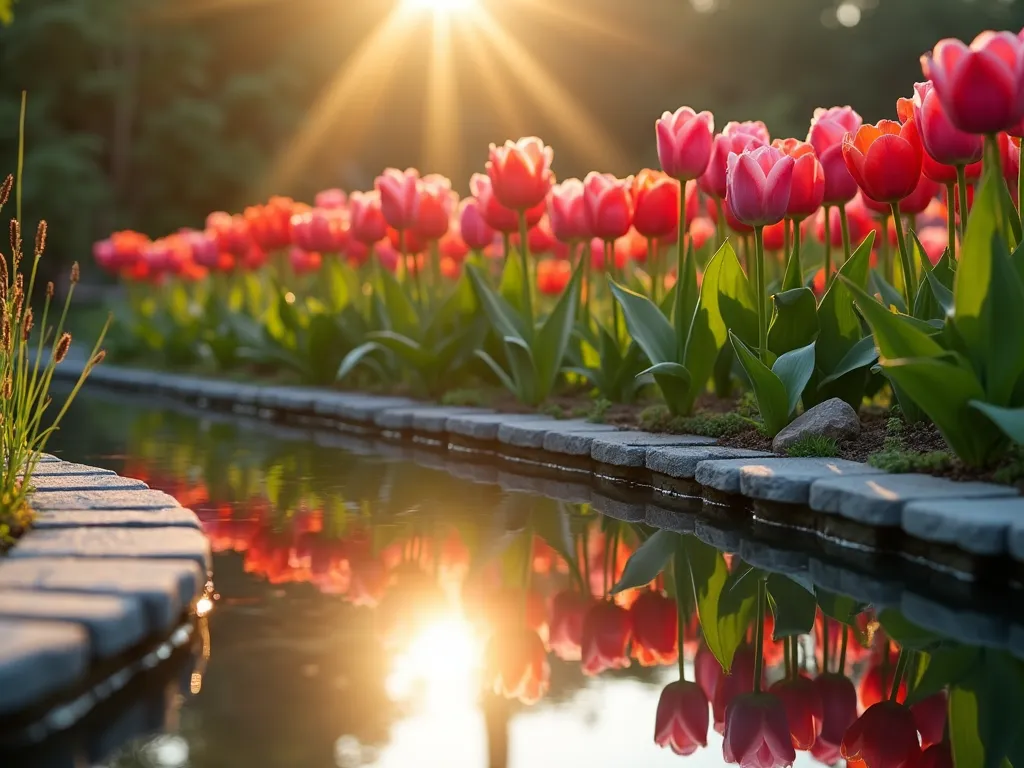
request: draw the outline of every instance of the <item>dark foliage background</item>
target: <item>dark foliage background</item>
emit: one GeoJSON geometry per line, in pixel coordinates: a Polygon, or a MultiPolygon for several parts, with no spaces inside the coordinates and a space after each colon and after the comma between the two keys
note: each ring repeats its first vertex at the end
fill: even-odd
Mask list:
{"type": "Polygon", "coordinates": [[[1016,0],[480,0],[514,45],[464,31],[453,38],[450,63],[457,79],[443,91],[454,102],[443,132],[426,142],[432,28],[428,15],[411,20],[404,36],[351,79],[349,95],[320,127],[320,141],[299,155],[287,153],[328,87],[396,6],[397,0],[17,0],[13,23],[0,29],[0,169],[14,169],[20,91],[29,90],[25,207],[27,223],[48,218],[53,263],[86,257],[91,242],[115,228],[133,227],[155,236],[184,225],[199,226],[210,209],[235,209],[274,192],[308,199],[320,187],[368,187],[381,167],[414,165],[450,175],[465,193],[470,172],[482,169],[488,143],[535,132],[556,148],[556,171],[563,177],[598,169],[624,174],[656,162],[652,124],[662,111],[686,104],[713,110],[719,127],[730,119],[763,118],[774,134],[804,136],[813,107],[850,103],[871,121],[894,115],[894,103],[920,76],[918,56],[944,35],[969,39],[985,28],[1019,29],[1024,23],[1024,3],[1016,0]],[[555,79],[557,91],[545,86],[521,52],[555,79]],[[559,100],[568,95],[580,109],[565,109],[559,100]]]}

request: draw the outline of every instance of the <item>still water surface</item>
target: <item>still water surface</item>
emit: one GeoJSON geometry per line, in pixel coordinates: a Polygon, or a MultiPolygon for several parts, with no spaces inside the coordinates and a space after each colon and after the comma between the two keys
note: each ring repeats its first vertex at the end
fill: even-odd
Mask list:
{"type": "MultiPolygon", "coordinates": [[[[53,748],[76,756],[74,765],[169,768],[372,766],[380,768],[529,768],[693,765],[698,768],[723,766],[722,737],[711,727],[707,747],[683,758],[655,744],[655,718],[662,689],[677,678],[674,599],[659,604],[672,618],[667,642],[657,619],[648,619],[649,650],[634,640],[628,667],[587,674],[602,666],[626,664],[580,648],[580,595],[586,585],[596,601],[621,574],[640,530],[593,513],[589,507],[501,489],[499,484],[472,481],[406,458],[400,449],[375,454],[371,442],[219,417],[176,411],[108,394],[88,393],[81,398],[51,449],[66,459],[104,466],[166,491],[197,512],[213,545],[217,601],[201,629],[193,655],[116,712],[102,715],[53,748]],[[532,636],[541,655],[508,698],[494,693],[495,637],[503,629],[532,636]]],[[[869,608],[855,617],[845,633],[831,620],[830,665],[836,667],[840,635],[847,634],[846,673],[854,681],[862,708],[880,699],[896,661],[869,608]]],[[[799,665],[813,678],[822,667],[822,618],[819,611],[814,632],[798,641],[799,665]]],[[[693,616],[684,633],[685,674],[693,681],[698,628],[693,616]]],[[[782,643],[766,643],[768,682],[784,676],[782,643]]],[[[796,766],[822,765],[808,752],[798,752],[796,766]]],[[[627,610],[640,592],[630,590],[616,599],[627,610]]],[[[671,594],[674,584],[659,578],[655,585],[671,594]]],[[[744,564],[737,558],[726,558],[733,573],[744,564]]]]}

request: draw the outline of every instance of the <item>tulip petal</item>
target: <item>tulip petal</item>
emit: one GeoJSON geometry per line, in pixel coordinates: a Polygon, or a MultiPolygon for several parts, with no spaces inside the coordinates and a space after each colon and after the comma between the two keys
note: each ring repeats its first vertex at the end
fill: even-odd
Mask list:
{"type": "Polygon", "coordinates": [[[764,194],[763,207],[765,223],[771,224],[776,223],[784,217],[790,200],[793,174],[795,162],[791,156],[782,156],[771,170],[766,180],[766,186],[764,194]]]}

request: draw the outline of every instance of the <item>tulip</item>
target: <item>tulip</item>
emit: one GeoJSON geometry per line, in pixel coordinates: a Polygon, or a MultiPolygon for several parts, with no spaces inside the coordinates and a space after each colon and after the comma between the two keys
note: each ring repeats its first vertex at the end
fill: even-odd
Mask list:
{"type": "Polygon", "coordinates": [[[710,218],[704,217],[698,217],[694,219],[689,228],[689,236],[695,250],[700,250],[710,240],[715,236],[716,232],[715,224],[710,218]]]}
{"type": "Polygon", "coordinates": [[[724,199],[727,195],[728,160],[731,154],[738,154],[745,151],[766,144],[753,136],[741,133],[733,135],[720,134],[714,138],[711,159],[705,172],[698,180],[699,188],[706,194],[718,200],[724,199]]]}
{"type": "Polygon", "coordinates": [[[849,106],[826,109],[817,108],[813,116],[807,140],[813,147],[822,165],[825,183],[824,202],[826,206],[841,205],[851,200],[857,193],[857,184],[847,167],[843,155],[842,146],[844,138],[847,133],[855,134],[862,125],[862,117],[849,106]]]}
{"type": "Polygon", "coordinates": [[[490,639],[485,656],[487,660],[487,668],[495,693],[509,699],[516,699],[525,704],[534,704],[542,698],[549,686],[550,670],[542,640],[534,630],[523,627],[507,631],[495,632],[490,639]]]}
{"type": "MultiPolygon", "coordinates": [[[[1015,203],[1019,202],[1020,196],[1019,177],[1021,140],[1015,137],[1011,138],[1007,133],[1001,133],[997,138],[1000,151],[1002,172],[1015,203]]],[[[968,193],[973,195],[973,187],[967,186],[968,193]]]]}
{"type": "Polygon", "coordinates": [[[414,204],[412,224],[410,228],[420,239],[428,242],[438,240],[447,233],[458,201],[457,195],[452,191],[450,179],[437,174],[430,174],[420,179],[414,204]]]}
{"type": "Polygon", "coordinates": [[[921,57],[922,71],[932,81],[945,113],[956,128],[967,133],[978,134],[993,134],[1014,127],[1024,116],[1024,43],[1013,33],[986,31],[977,36],[969,47],[957,39],[943,39],[936,44],[931,54],[921,57]]]}
{"type": "MultiPolygon", "coordinates": [[[[549,627],[549,645],[557,657],[566,661],[579,661],[581,657],[581,642],[584,615],[593,602],[584,595],[574,591],[567,590],[557,593],[552,600],[548,623],[549,627]]],[[[538,266],[538,281],[544,271],[538,266]]]]}
{"type": "Polygon", "coordinates": [[[785,710],[794,748],[800,750],[809,750],[814,744],[822,726],[823,714],[823,706],[819,691],[810,678],[802,675],[793,678],[780,680],[769,688],[769,693],[775,694],[782,703],[785,710]]]}
{"type": "Polygon", "coordinates": [[[586,675],[596,675],[608,669],[622,669],[630,665],[627,649],[632,633],[631,617],[628,611],[611,601],[601,601],[593,605],[584,616],[581,637],[582,669],[586,675]]]}
{"type": "Polygon", "coordinates": [[[587,225],[584,203],[584,185],[579,179],[571,178],[553,186],[547,202],[547,213],[554,236],[563,243],[573,243],[592,237],[587,225]]]}
{"type": "Polygon", "coordinates": [[[680,200],[680,183],[666,174],[660,172],[644,169],[635,178],[632,192],[635,206],[634,217],[634,225],[639,233],[645,237],[653,239],[663,239],[675,232],[679,224],[680,200]]]}
{"type": "Polygon", "coordinates": [[[902,125],[893,121],[883,120],[876,125],[862,125],[855,135],[847,135],[843,142],[843,156],[851,173],[866,196],[876,201],[890,203],[898,236],[898,242],[903,270],[906,305],[912,308],[914,295],[914,274],[904,239],[898,205],[899,201],[913,193],[920,180],[923,152],[914,119],[910,119],[902,125]]]}
{"type": "Polygon", "coordinates": [[[249,247],[251,240],[248,223],[245,217],[238,214],[232,215],[221,211],[208,214],[206,222],[206,229],[214,234],[217,240],[219,250],[237,255],[244,254],[249,247]]]}
{"type": "Polygon", "coordinates": [[[306,251],[297,246],[293,246],[289,252],[289,259],[292,269],[296,275],[307,274],[319,270],[323,261],[320,253],[306,251]]]}
{"type": "Polygon", "coordinates": [[[590,172],[584,183],[584,209],[588,230],[596,237],[606,241],[613,241],[626,235],[632,225],[634,213],[634,206],[631,190],[633,178],[619,179],[612,175],[590,172]]]}
{"type": "Polygon", "coordinates": [[[290,223],[292,215],[297,212],[295,202],[289,198],[276,196],[270,198],[267,204],[247,207],[244,213],[252,239],[265,251],[279,250],[291,244],[291,228],[290,223]]]}
{"type": "Polygon", "coordinates": [[[704,641],[702,639],[694,657],[695,679],[705,693],[709,702],[714,702],[717,690],[725,674],[717,659],[704,641]]]}
{"type": "Polygon", "coordinates": [[[940,192],[939,184],[926,176],[922,174],[913,192],[899,202],[899,212],[906,216],[917,216],[925,211],[940,192]]]}
{"type": "Polygon", "coordinates": [[[934,744],[926,748],[912,765],[912,768],[954,768],[954,763],[949,742],[934,744]]]}
{"type": "Polygon", "coordinates": [[[458,220],[453,218],[447,232],[438,242],[438,248],[441,256],[457,264],[461,264],[464,261],[470,250],[468,245],[463,238],[460,231],[458,220]]]}
{"type": "Polygon", "coordinates": [[[867,768],[913,768],[920,754],[916,725],[911,711],[906,707],[893,701],[882,701],[870,707],[847,731],[842,740],[841,755],[849,761],[867,768]]]}
{"type": "Polygon", "coordinates": [[[328,209],[332,210],[345,208],[347,204],[347,199],[346,194],[343,190],[336,188],[332,188],[320,192],[315,195],[314,202],[314,207],[324,209],[328,209]]]}
{"type": "Polygon", "coordinates": [[[291,220],[292,238],[296,246],[307,251],[333,253],[339,252],[344,248],[349,236],[348,214],[344,210],[315,208],[309,211],[293,215],[291,220]]]}
{"type": "Polygon", "coordinates": [[[641,666],[655,666],[675,663],[678,657],[678,630],[676,601],[658,591],[642,591],[630,609],[633,632],[632,654],[641,666]]]}
{"type": "Polygon", "coordinates": [[[821,728],[814,746],[814,754],[833,752],[837,754],[847,729],[857,720],[857,692],[851,680],[843,675],[834,673],[825,673],[818,676],[814,681],[822,706],[821,728]]]}
{"type": "Polygon", "coordinates": [[[366,245],[372,245],[387,237],[387,222],[384,218],[380,193],[375,190],[368,192],[353,192],[349,198],[349,206],[351,233],[353,238],[366,245]]]}
{"type": "Polygon", "coordinates": [[[764,247],[767,252],[780,252],[784,250],[787,236],[786,229],[789,225],[789,221],[785,219],[775,224],[766,226],[763,231],[763,239],[764,247]]]}
{"type": "Polygon", "coordinates": [[[553,158],[553,150],[536,137],[520,138],[516,143],[508,141],[501,147],[490,145],[490,158],[486,167],[496,197],[504,207],[521,212],[534,208],[544,203],[553,182],[553,175],[550,168],[553,158]]]}
{"type": "Polygon", "coordinates": [[[681,182],[696,179],[703,175],[709,163],[713,143],[714,121],[713,115],[706,111],[699,113],[688,107],[682,107],[674,113],[665,112],[656,123],[657,146],[659,159],[662,169],[669,176],[681,182]]]}
{"type": "Polygon", "coordinates": [[[720,734],[724,730],[727,718],[727,712],[730,705],[738,696],[755,691],[754,680],[756,666],[755,655],[755,649],[749,645],[739,647],[734,655],[732,666],[728,674],[723,673],[715,687],[714,695],[711,697],[715,728],[720,734]]]}
{"type": "Polygon", "coordinates": [[[741,136],[746,136],[754,139],[761,144],[770,144],[770,136],[766,125],[761,121],[731,121],[726,124],[722,131],[723,135],[730,137],[741,136]]]}
{"type": "Polygon", "coordinates": [[[921,736],[921,741],[924,748],[938,744],[943,740],[948,713],[948,705],[947,696],[943,690],[918,702],[910,707],[917,729],[921,736]]]}
{"type": "Polygon", "coordinates": [[[723,215],[724,222],[729,230],[737,234],[744,235],[748,235],[754,233],[754,228],[745,224],[738,219],[732,209],[729,199],[727,198],[722,201],[723,215]]]}
{"type": "Polygon", "coordinates": [[[382,213],[389,226],[400,232],[412,229],[415,223],[420,187],[420,178],[418,170],[410,168],[403,172],[394,168],[388,168],[375,180],[375,188],[380,196],[382,213]]]}
{"type": "Polygon", "coordinates": [[[655,742],[658,746],[670,748],[675,754],[683,756],[692,754],[700,747],[706,747],[709,722],[709,704],[704,692],[696,683],[682,680],[669,684],[662,690],[657,709],[655,731],[655,742]]]}
{"type": "Polygon", "coordinates": [[[346,244],[344,250],[344,254],[347,260],[352,266],[359,267],[363,266],[368,260],[371,252],[370,246],[351,237],[346,244]]]}
{"type": "Polygon", "coordinates": [[[729,706],[726,718],[723,749],[725,763],[738,764],[746,768],[775,768],[779,766],[791,766],[796,757],[783,704],[777,697],[769,693],[749,693],[737,697],[729,706]]]}
{"type": "Polygon", "coordinates": [[[557,296],[563,292],[572,276],[572,265],[568,261],[556,259],[546,259],[538,263],[537,272],[537,284],[538,290],[542,295],[557,296]]]}
{"type": "MultiPolygon", "coordinates": [[[[509,233],[517,231],[519,224],[517,213],[513,210],[501,204],[494,193],[491,180],[487,175],[475,174],[470,178],[470,188],[472,193],[477,199],[480,211],[487,224],[494,229],[503,233],[509,233]]],[[[546,205],[543,201],[535,207],[527,210],[526,214],[528,227],[535,225],[545,213],[546,205]]]]}
{"type": "Polygon", "coordinates": [[[811,144],[794,139],[773,141],[773,146],[794,159],[792,185],[786,215],[796,221],[800,221],[816,213],[824,201],[825,185],[824,171],[811,144]]]}
{"type": "MultiPolygon", "coordinates": [[[[983,143],[981,136],[957,129],[947,115],[937,92],[931,82],[915,83],[913,99],[899,99],[897,109],[901,122],[914,118],[927,158],[940,166],[966,166],[977,163],[982,159],[983,143]]],[[[955,181],[955,175],[948,179],[948,173],[939,173],[944,177],[932,179],[941,183],[955,181]]],[[[935,170],[934,163],[929,169],[935,170]]]]}
{"type": "Polygon", "coordinates": [[[477,251],[482,250],[494,242],[497,233],[487,222],[483,217],[479,201],[473,197],[462,200],[459,207],[459,227],[463,239],[470,249],[477,251]]]}
{"type": "MultiPolygon", "coordinates": [[[[212,232],[189,230],[183,230],[180,234],[190,253],[188,260],[205,267],[214,268],[221,263],[221,254],[217,237],[212,232]]],[[[235,260],[231,259],[232,265],[235,260]]]]}

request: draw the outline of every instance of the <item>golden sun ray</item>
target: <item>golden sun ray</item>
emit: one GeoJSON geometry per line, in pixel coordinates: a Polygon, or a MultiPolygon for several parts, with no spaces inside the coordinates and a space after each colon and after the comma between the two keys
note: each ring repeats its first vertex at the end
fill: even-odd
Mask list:
{"type": "Polygon", "coordinates": [[[514,3],[525,6],[532,12],[540,12],[549,17],[561,27],[565,28],[568,32],[591,38],[595,36],[626,45],[642,49],[647,53],[651,52],[649,42],[630,34],[622,29],[597,18],[592,14],[587,14],[575,11],[548,0],[510,0],[514,3]]]}
{"type": "Polygon", "coordinates": [[[427,75],[423,145],[422,153],[424,170],[444,172],[454,179],[461,179],[460,152],[462,145],[459,115],[458,87],[453,59],[452,34],[453,19],[448,14],[437,14],[433,20],[433,32],[430,59],[427,75]]]}
{"type": "Polygon", "coordinates": [[[507,96],[507,88],[493,58],[485,48],[478,32],[469,25],[460,25],[456,30],[460,44],[472,60],[473,71],[476,77],[481,83],[492,110],[498,115],[500,122],[513,137],[523,135],[527,129],[521,114],[507,96]]]}
{"type": "Polygon", "coordinates": [[[284,188],[310,161],[329,133],[331,142],[355,146],[371,126],[377,106],[385,92],[399,58],[394,53],[403,49],[414,29],[400,13],[392,13],[369,35],[323,90],[298,131],[275,164],[269,176],[268,185],[271,190],[284,188]],[[343,110],[347,119],[338,120],[343,110]]]}
{"type": "Polygon", "coordinates": [[[522,82],[525,90],[549,119],[579,151],[586,161],[601,169],[625,169],[629,167],[629,160],[610,135],[601,126],[601,122],[587,111],[585,107],[565,88],[557,82],[529,52],[485,11],[481,8],[474,18],[475,26],[488,40],[490,49],[500,56],[513,76],[522,82]]]}

